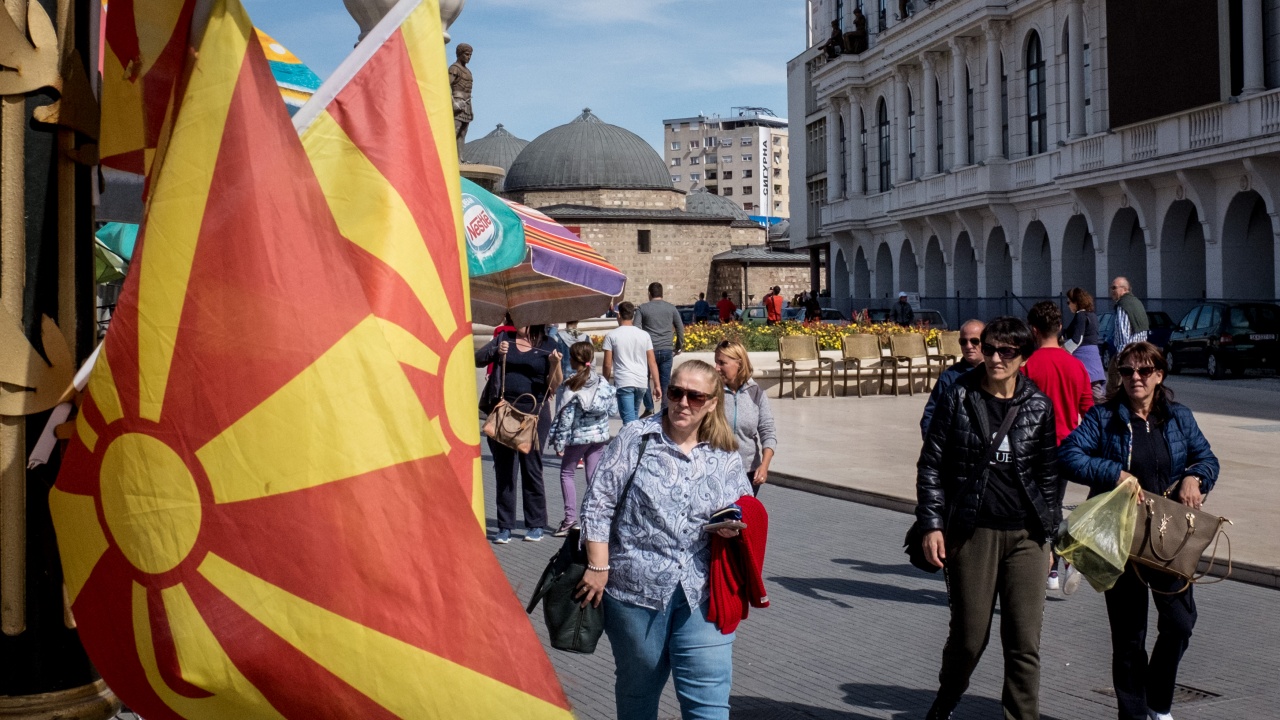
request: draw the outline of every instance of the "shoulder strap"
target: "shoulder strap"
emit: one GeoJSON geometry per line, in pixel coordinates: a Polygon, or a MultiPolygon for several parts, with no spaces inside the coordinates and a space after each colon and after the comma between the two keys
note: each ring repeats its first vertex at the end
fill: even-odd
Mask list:
{"type": "Polygon", "coordinates": [[[1019,404],[1011,403],[1009,410],[992,440],[987,452],[987,464],[993,462],[999,447],[1008,434],[1020,408],[1019,404]]]}
{"type": "Polygon", "coordinates": [[[615,534],[621,513],[629,494],[639,467],[645,452],[649,440],[648,436],[642,436],[636,463],[631,472],[625,484],[616,507],[611,525],[610,538],[615,534]]]}

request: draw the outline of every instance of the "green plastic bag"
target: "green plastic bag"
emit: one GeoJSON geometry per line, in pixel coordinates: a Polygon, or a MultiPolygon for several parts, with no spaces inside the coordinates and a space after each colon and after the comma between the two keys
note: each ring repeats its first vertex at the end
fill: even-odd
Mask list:
{"type": "Polygon", "coordinates": [[[1077,569],[1099,593],[1110,589],[1123,573],[1130,554],[1137,517],[1136,497],[1140,487],[1130,478],[1110,492],[1092,498],[1081,504],[1070,514],[1056,544],[1056,551],[1077,569]]]}

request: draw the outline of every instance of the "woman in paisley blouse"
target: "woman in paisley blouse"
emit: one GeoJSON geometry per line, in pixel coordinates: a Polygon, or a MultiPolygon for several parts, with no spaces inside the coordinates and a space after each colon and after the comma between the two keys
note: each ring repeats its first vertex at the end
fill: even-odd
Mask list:
{"type": "MultiPolygon", "coordinates": [[[[703,361],[689,361],[676,368],[667,390],[668,406],[664,414],[628,424],[608,446],[586,495],[581,517],[589,564],[580,589],[584,602],[605,603],[605,628],[615,656],[617,719],[622,720],[655,720],[661,694],[671,674],[685,720],[728,720],[734,634],[723,635],[706,617],[709,588],[710,541],[703,529],[713,513],[752,493],[737,450],[737,442],[724,414],[724,384],[715,369],[703,361]],[[632,476],[630,491],[623,492],[632,476]]],[[[721,536],[734,537],[739,531],[720,529],[721,536]]]]}

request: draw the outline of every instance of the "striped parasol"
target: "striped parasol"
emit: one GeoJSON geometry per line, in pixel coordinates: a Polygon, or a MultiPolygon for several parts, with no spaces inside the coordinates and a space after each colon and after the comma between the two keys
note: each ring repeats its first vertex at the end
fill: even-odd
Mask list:
{"type": "Polygon", "coordinates": [[[255,28],[255,32],[267,58],[274,78],[291,116],[321,87],[321,79],[295,55],[269,35],[259,28],[255,28]]]}
{"type": "Polygon", "coordinates": [[[471,279],[471,305],[474,322],[495,325],[500,324],[505,313],[510,312],[516,325],[562,322],[600,316],[610,309],[613,299],[622,295],[627,277],[593,248],[567,229],[542,213],[518,203],[505,201],[518,215],[522,224],[529,253],[526,261],[511,269],[471,279]]]}

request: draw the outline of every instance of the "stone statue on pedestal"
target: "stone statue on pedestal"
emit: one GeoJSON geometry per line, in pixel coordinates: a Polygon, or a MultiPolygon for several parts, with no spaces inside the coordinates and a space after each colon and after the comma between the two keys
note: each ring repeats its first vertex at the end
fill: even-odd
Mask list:
{"type": "Polygon", "coordinates": [[[461,43],[456,50],[456,62],[450,66],[449,71],[458,155],[461,160],[464,145],[469,124],[473,119],[472,104],[473,76],[467,65],[474,51],[469,44],[461,43]]]}

